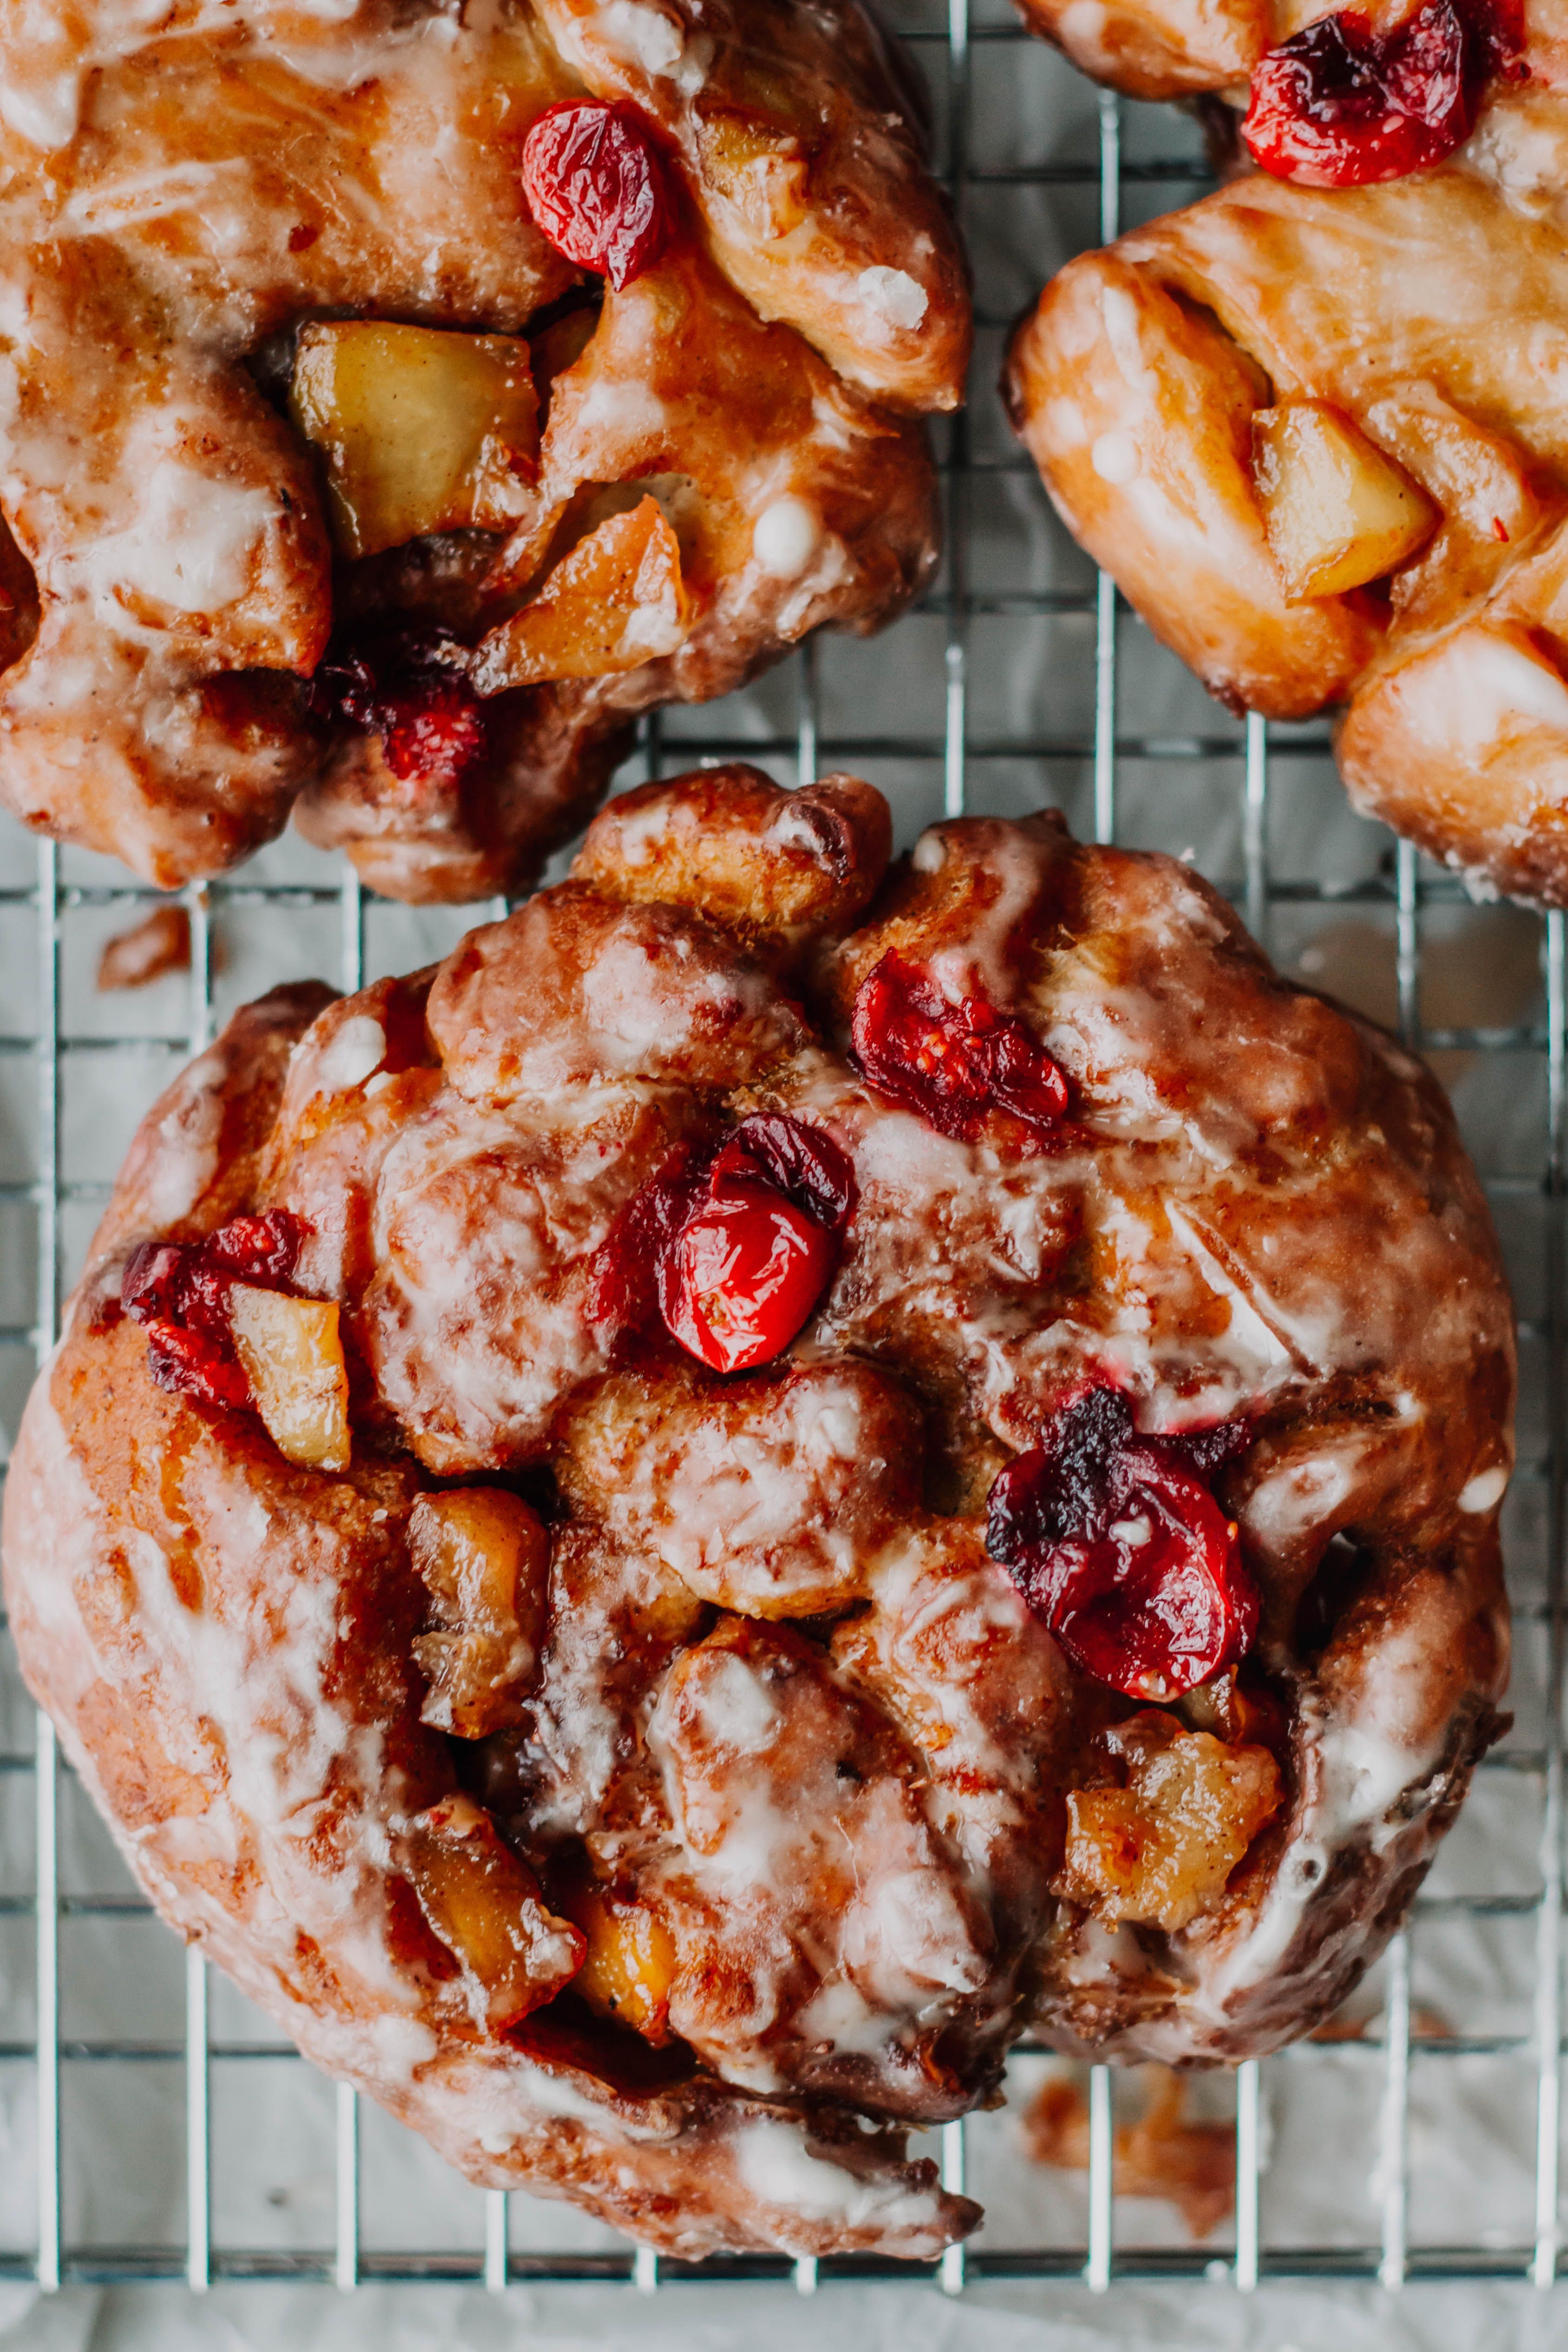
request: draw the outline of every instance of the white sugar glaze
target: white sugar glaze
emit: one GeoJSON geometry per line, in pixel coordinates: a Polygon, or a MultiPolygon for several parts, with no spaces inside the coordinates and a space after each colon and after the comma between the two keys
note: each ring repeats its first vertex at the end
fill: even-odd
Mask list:
{"type": "Polygon", "coordinates": [[[929,2248],[963,2221],[856,2114],[937,2123],[984,2095],[1009,2042],[1030,2021],[1056,2047],[1205,2060],[1269,2049],[1335,1999],[1375,1946],[1388,1895],[1423,1864],[1492,1722],[1506,1649],[1494,1523],[1508,1460],[1509,1320],[1489,1229],[1439,1097],[1406,1055],[1266,972],[1203,886],[1171,862],[1076,848],[1048,823],[943,827],[858,932],[830,908],[813,964],[769,913],[769,878],[821,854],[846,892],[875,887],[874,811],[845,788],[790,805],[755,777],[661,786],[596,832],[574,880],[462,944],[438,971],[332,1005],[293,1054],[273,1135],[244,1197],[309,1221],[301,1280],[335,1298],[375,1410],[344,1479],[289,1469],[245,1423],[174,1403],[148,1382],[141,1333],[101,1310],[151,1199],[211,1219],[240,1131],[238,1047],[224,1043],[152,1114],[61,1357],[23,1433],[6,1551],[20,1637],[156,1900],[337,2071],[364,2083],[485,2181],[559,2187],[668,2243],[929,2248]],[[1285,1824],[1182,1929],[1116,1929],[1061,1876],[1064,1798],[1101,1772],[1093,1742],[1106,1706],[985,1549],[985,1493],[1009,1452],[1039,1444],[1063,1402],[1113,1378],[1149,1433],[1246,1418],[1247,1443],[1214,1483],[1262,1594],[1254,1660],[1290,1728],[1285,1824]],[[407,1858],[454,1791],[453,1748],[422,1723],[413,1645],[428,1607],[407,1550],[406,1514],[430,1475],[549,1496],[549,1586],[509,1718],[464,1766],[476,1852],[485,1806],[563,1908],[589,1873],[642,1915],[671,2032],[700,2071],[656,2093],[620,2086],[586,2009],[544,2007],[508,2041],[489,2030],[491,1983],[407,1858]],[[827,1130],[852,1162],[856,1192],[834,1282],[790,1352],[728,1382],[664,1349],[645,1286],[653,1244],[623,1213],[683,1144],[709,1149],[740,1116],[779,1110],[827,1130]],[[991,1119],[965,1142],[877,1097],[840,1050],[855,982],[894,945],[959,1002],[981,989],[1062,1055],[1070,1116],[1043,1140],[991,1119]],[[711,912],[739,870],[758,908],[749,953],[711,912]],[[460,1969],[423,1960],[420,1920],[460,1969]],[[646,901],[653,873],[687,905],[646,901]]]}

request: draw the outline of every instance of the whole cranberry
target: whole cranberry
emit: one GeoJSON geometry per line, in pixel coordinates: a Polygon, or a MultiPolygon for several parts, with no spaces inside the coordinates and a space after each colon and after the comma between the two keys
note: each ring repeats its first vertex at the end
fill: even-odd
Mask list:
{"type": "Polygon", "coordinates": [[[1310,185],[1341,187],[1374,184],[1440,162],[1470,135],[1489,77],[1521,78],[1527,70],[1519,58],[1522,29],[1512,0],[1425,0],[1413,15],[1385,34],[1356,8],[1319,19],[1266,54],[1254,70],[1242,134],[1254,162],[1273,175],[1310,185]]]}
{"type": "Polygon", "coordinates": [[[749,1369],[782,1352],[808,1320],[832,1276],[857,1195],[852,1162],[827,1131],[782,1113],[757,1113],[743,1119],[718,1150],[679,1146],[621,1213],[594,1265],[588,1308],[593,1321],[633,1331],[659,1321],[697,1360],[724,1373],[749,1369]]]}
{"type": "Polygon", "coordinates": [[[666,1325],[684,1348],[716,1371],[730,1373],[754,1368],[781,1352],[807,1321],[832,1273],[837,1252],[833,1238],[822,1225],[769,1185],[736,1181],[705,1201],[681,1229],[661,1270],[661,1301],[666,1325]]]}
{"type": "Polygon", "coordinates": [[[522,182],[528,210],[548,241],[574,265],[604,275],[617,290],[632,281],[658,257],[670,240],[675,223],[675,201],[665,166],[642,115],[626,101],[562,100],[546,110],[528,131],[522,152],[522,182]]]}

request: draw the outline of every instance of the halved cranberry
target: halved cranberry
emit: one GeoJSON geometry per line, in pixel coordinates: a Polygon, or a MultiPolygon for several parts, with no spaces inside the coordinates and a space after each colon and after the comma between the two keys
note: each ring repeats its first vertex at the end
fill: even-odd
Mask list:
{"type": "Polygon", "coordinates": [[[660,1302],[667,1327],[685,1348],[714,1370],[727,1373],[750,1369],[780,1353],[807,1321],[831,1275],[837,1253],[832,1234],[771,1185],[732,1179],[706,1201],[682,1228],[660,1268],[660,1302]]]}
{"type": "Polygon", "coordinates": [[[410,798],[416,802],[450,796],[487,750],[487,731],[484,708],[458,666],[462,647],[439,630],[384,629],[375,633],[361,632],[329,649],[312,680],[308,701],[317,717],[332,725],[349,724],[380,738],[386,764],[393,777],[411,787],[410,798]]]}
{"type": "Polygon", "coordinates": [[[1017,1457],[995,1480],[988,1508],[987,1548],[1007,1569],[1025,1600],[1082,1670],[1119,1691],[1143,1700],[1168,1700],[1201,1684],[1244,1655],[1258,1629],[1259,1594],[1241,1559],[1237,1526],[1221,1511],[1201,1477],[1246,1440],[1244,1424],[1231,1423],[1191,1437],[1136,1437],[1126,1400],[1103,1387],[1087,1392],[1061,1415],[1048,1444],[1017,1457]]]}
{"type": "Polygon", "coordinates": [[[1424,0],[1424,5],[1393,30],[1381,34],[1359,9],[1319,19],[1264,56],[1254,70],[1243,136],[1254,161],[1271,174],[1310,185],[1338,187],[1382,182],[1443,160],[1470,134],[1489,77],[1525,78],[1527,71],[1520,58],[1523,29],[1516,0],[1424,0]]]}
{"type": "Polygon", "coordinates": [[[1018,1018],[1001,1013],[978,992],[953,1004],[927,971],[890,950],[876,965],[857,992],[852,1018],[852,1043],[860,1066],[873,1086],[890,1099],[917,1112],[942,1134],[972,1140],[992,1111],[1007,1111],[1038,1136],[1046,1136],[1066,1110],[1068,1096],[1064,1074],[1018,1018]]]}
{"type": "Polygon", "coordinates": [[[642,114],[626,101],[566,100],[549,107],[528,131],[522,151],[522,184],[530,214],[549,242],[574,265],[602,274],[619,290],[645,270],[665,247],[674,226],[675,204],[665,168],[642,114]]]}
{"type": "Polygon", "coordinates": [[[234,1218],[196,1244],[146,1243],[131,1253],[121,1277],[120,1304],[124,1313],[148,1331],[150,1372],[156,1383],[171,1393],[187,1394],[211,1405],[243,1407],[252,1403],[249,1383],[235,1351],[228,1314],[228,1288],[236,1280],[259,1288],[287,1288],[308,1229],[304,1219],[282,1210],[234,1218]]]}

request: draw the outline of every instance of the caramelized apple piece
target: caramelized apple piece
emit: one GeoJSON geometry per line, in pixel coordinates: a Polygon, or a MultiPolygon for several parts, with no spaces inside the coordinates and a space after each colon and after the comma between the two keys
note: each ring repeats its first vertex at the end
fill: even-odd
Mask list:
{"type": "Polygon", "coordinates": [[[692,625],[690,605],[684,587],[678,540],[655,500],[649,496],[630,511],[612,517],[580,541],[549,574],[541,593],[485,638],[469,675],[483,695],[547,680],[595,677],[635,667],[677,650],[692,625]]]}
{"type": "Polygon", "coordinates": [[[768,239],[785,236],[805,218],[809,171],[800,140],[791,133],[764,127],[754,118],[728,109],[716,108],[701,115],[697,128],[703,178],[726,200],[736,206],[752,233],[768,239]]]}
{"type": "Polygon", "coordinates": [[[1053,1885],[1056,1894],[1092,1909],[1110,1925],[1125,1920],[1176,1931],[1216,1905],[1232,1872],[1262,1826],[1279,1808],[1282,1794],[1279,1769],[1270,1750],[1255,1746],[1229,1747],[1205,1732],[1184,1733],[1173,1715],[1146,1709],[1115,1729],[1108,1742],[1127,1763],[1126,1787],[1082,1790],[1068,1794],[1068,1828],[1063,1869],[1053,1885]]]}
{"type": "Polygon", "coordinates": [[[574,1895],[569,1906],[574,1922],[586,1937],[587,1954],[574,1988],[598,2014],[617,2018],[657,2046],[668,2040],[668,2004],[675,1967],[675,1949],[663,1921],[644,1905],[618,1898],[597,1885],[574,1895]]]}
{"type": "Polygon", "coordinates": [[[585,1941],[576,1927],[545,1908],[535,1875],[502,1840],[490,1815],[466,1797],[456,1793],[416,1816],[396,1842],[397,1859],[410,1879],[430,1928],[462,1964],[469,1980],[475,2020],[498,2034],[516,2025],[568,1983],[582,1965],[585,1941]]]}
{"type": "Polygon", "coordinates": [[[433,1630],[414,1641],[413,1654],[431,1685],[420,1712],[424,1723],[465,1738],[479,1738],[520,1722],[523,1694],[534,1673],[544,1628],[549,1567],[549,1536],[537,1516],[522,1500],[500,1488],[476,1488],[419,1497],[409,1520],[410,1550],[415,1567],[432,1596],[433,1630]]]}
{"type": "Polygon", "coordinates": [[[324,453],[334,534],[348,555],[362,557],[430,533],[467,527],[505,530],[522,513],[537,468],[538,444],[537,400],[527,341],[504,336],[457,333],[384,321],[316,323],[301,330],[289,404],[296,426],[324,453]]]}
{"type": "Polygon", "coordinates": [[[1439,520],[1436,509],[1417,485],[1345,417],[1324,403],[1303,399],[1255,412],[1252,421],[1252,474],[1271,551],[1281,573],[1287,603],[1333,595],[1379,578],[1409,557],[1431,533],[1439,520]]]}
{"type": "Polygon", "coordinates": [[[281,1454],[297,1465],[334,1471],[345,1469],[350,1462],[349,1394],[337,1304],[294,1297],[235,1282],[228,1291],[228,1312],[235,1349],[249,1381],[259,1415],[281,1454]]]}

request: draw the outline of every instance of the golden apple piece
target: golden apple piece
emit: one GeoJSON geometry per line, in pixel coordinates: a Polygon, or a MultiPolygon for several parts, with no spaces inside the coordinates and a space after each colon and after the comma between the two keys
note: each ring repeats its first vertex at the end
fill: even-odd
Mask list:
{"type": "Polygon", "coordinates": [[[603,1888],[591,1886],[570,1897],[567,1908],[586,1939],[586,1957],[574,1988],[595,2012],[627,2024],[656,2046],[668,2040],[668,2004],[677,1960],[674,1942],[662,1921],[646,1905],[617,1898],[603,1888]]]}
{"type": "Polygon", "coordinates": [[[703,177],[725,200],[734,205],[754,234],[768,240],[788,236],[806,216],[809,167],[799,138],[789,131],[767,128],[753,116],[716,106],[698,115],[698,144],[703,177]]]}
{"type": "Polygon", "coordinates": [[[525,1502],[502,1488],[472,1488],[420,1496],[408,1523],[411,1557],[432,1598],[432,1628],[413,1643],[413,1654],[431,1685],[421,1709],[423,1722],[462,1738],[477,1738],[515,1727],[522,1720],[523,1696],[533,1676],[544,1632],[549,1554],[549,1538],[541,1521],[525,1502]]]}
{"type": "Polygon", "coordinates": [[[676,651],[689,632],[692,618],[676,535],[654,499],[645,496],[632,510],[612,516],[578,542],[548,576],[540,593],[484,639],[468,674],[480,695],[549,680],[596,677],[631,669],[676,651]]]}
{"type": "Polygon", "coordinates": [[[1128,1920],[1176,1932],[1218,1905],[1231,1874],[1261,1828],[1280,1808],[1283,1794],[1279,1769],[1270,1749],[1259,1745],[1228,1745],[1205,1732],[1184,1732],[1174,1716],[1146,1709],[1117,1727],[1113,1736],[1127,1764],[1127,1785],[1070,1791],[1064,1861],[1052,1891],[1097,1913],[1108,1925],[1128,1920]]]}
{"type": "Polygon", "coordinates": [[[308,324],[300,332],[290,397],[294,424],[323,454],[334,534],[342,551],[354,558],[370,555],[423,535],[462,528],[507,530],[526,509],[538,457],[538,404],[528,342],[501,335],[462,333],[378,321],[308,324]]]}
{"type": "Polygon", "coordinates": [[[499,2034],[520,2022],[574,1977],[583,1962],[584,1938],[577,1928],[545,1907],[535,1874],[502,1839],[490,1814],[465,1795],[455,1793],[415,1816],[393,1843],[396,1860],[407,1874],[431,1930],[463,1965],[476,2021],[499,2034]]]}
{"type": "Polygon", "coordinates": [[[301,1465],[333,1471],[347,1469],[350,1455],[348,1386],[337,1304],[293,1297],[235,1282],[228,1293],[229,1318],[236,1351],[249,1381],[263,1423],[286,1459],[301,1465]]]}
{"type": "Polygon", "coordinates": [[[1252,478],[1288,604],[1337,594],[1385,575],[1415,552],[1441,520],[1426,493],[1346,417],[1322,401],[1301,400],[1258,411],[1252,418],[1252,478]]]}

